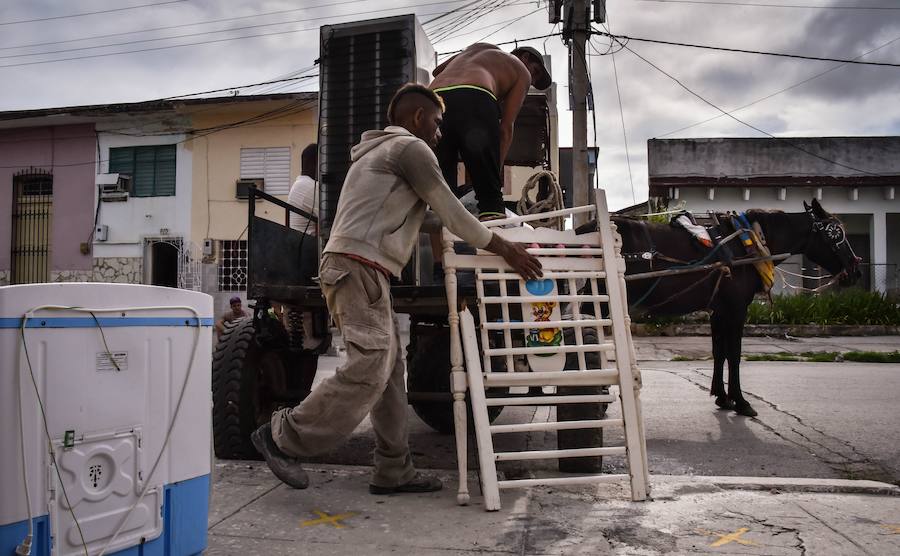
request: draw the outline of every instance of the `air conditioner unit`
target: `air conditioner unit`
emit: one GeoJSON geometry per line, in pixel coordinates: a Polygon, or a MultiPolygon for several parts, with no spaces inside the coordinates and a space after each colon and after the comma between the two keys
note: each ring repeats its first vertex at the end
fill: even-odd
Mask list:
{"type": "Polygon", "coordinates": [[[99,198],[103,201],[110,202],[127,201],[129,194],[131,183],[131,176],[117,173],[110,173],[97,175],[96,182],[99,192],[99,198]]]}
{"type": "Polygon", "coordinates": [[[255,187],[260,190],[264,190],[264,179],[260,178],[258,179],[241,179],[236,181],[236,193],[235,195],[237,199],[247,200],[249,197],[249,187],[255,187]]]}

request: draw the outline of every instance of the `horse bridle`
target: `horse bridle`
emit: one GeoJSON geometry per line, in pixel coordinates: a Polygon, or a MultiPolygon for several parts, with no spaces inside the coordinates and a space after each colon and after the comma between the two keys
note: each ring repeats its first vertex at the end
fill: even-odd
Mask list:
{"type": "Polygon", "coordinates": [[[847,243],[846,247],[849,251],[851,259],[849,268],[843,269],[840,275],[846,275],[848,271],[854,269],[862,259],[855,254],[847,239],[847,235],[842,225],[837,219],[833,217],[823,220],[815,215],[812,207],[807,207],[806,211],[812,221],[811,236],[817,233],[821,235],[825,242],[838,257],[839,261],[841,259],[840,254],[841,244],[847,243]]]}

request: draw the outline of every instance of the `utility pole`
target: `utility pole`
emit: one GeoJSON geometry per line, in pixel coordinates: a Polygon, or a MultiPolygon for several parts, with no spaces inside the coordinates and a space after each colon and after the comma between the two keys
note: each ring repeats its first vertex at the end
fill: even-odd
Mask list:
{"type": "MultiPolygon", "coordinates": [[[[589,38],[592,7],[594,21],[605,22],[605,0],[558,0],[549,2],[550,23],[556,23],[561,21],[563,25],[563,38],[567,42],[569,50],[568,64],[569,76],[570,108],[573,114],[572,163],[572,174],[573,202],[577,207],[593,203],[590,197],[591,185],[588,180],[587,125],[587,102],[589,82],[586,53],[587,43],[589,38]]],[[[589,219],[585,214],[575,215],[575,226],[582,224],[589,219]]]]}

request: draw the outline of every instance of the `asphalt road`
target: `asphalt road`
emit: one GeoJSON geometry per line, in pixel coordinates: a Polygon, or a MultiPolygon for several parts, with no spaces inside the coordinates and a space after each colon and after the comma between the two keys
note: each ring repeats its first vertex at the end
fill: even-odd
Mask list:
{"type": "MultiPolygon", "coordinates": [[[[743,362],[742,379],[745,395],[760,414],[752,419],[717,409],[708,394],[712,362],[642,361],[643,385],[642,395],[651,474],[868,479],[900,484],[900,364],[743,362]]],[[[409,410],[410,442],[418,468],[453,469],[456,464],[454,437],[433,432],[409,410]]],[[[325,463],[370,465],[374,439],[369,422],[363,422],[346,445],[320,460],[325,463]]],[[[556,443],[552,433],[533,433],[514,442],[509,448],[529,449],[554,448],[556,443]]],[[[514,413],[537,420],[551,420],[550,409],[506,408],[495,423],[513,422],[514,413]]],[[[328,375],[340,360],[328,357],[320,359],[320,378],[328,375]]],[[[622,472],[620,458],[606,458],[604,468],[610,472],[622,472]]],[[[475,468],[473,440],[469,440],[469,466],[475,468]]],[[[614,432],[606,437],[606,444],[621,443],[614,432]]],[[[618,416],[616,405],[610,406],[610,416],[618,416]]],[[[529,466],[542,464],[528,461],[529,466]]]]}

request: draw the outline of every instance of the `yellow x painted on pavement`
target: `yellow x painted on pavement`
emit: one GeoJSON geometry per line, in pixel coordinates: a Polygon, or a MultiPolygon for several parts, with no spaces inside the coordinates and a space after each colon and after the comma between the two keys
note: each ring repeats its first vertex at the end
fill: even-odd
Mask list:
{"type": "Polygon", "coordinates": [[[328,524],[338,529],[345,528],[345,526],[339,522],[341,520],[346,519],[357,514],[351,512],[347,513],[331,515],[325,512],[318,510],[313,510],[313,512],[320,517],[318,519],[308,520],[301,523],[301,527],[306,527],[316,525],[323,525],[328,524]]]}
{"type": "Polygon", "coordinates": [[[743,527],[731,533],[726,534],[713,532],[705,530],[698,530],[702,535],[719,537],[719,539],[712,543],[709,547],[719,547],[734,542],[747,546],[758,546],[758,544],[748,540],[741,539],[740,537],[744,534],[750,531],[749,528],[743,527]]]}
{"type": "Polygon", "coordinates": [[[887,529],[890,533],[891,534],[900,534],[900,525],[896,524],[881,524],[881,527],[887,529]]]}

